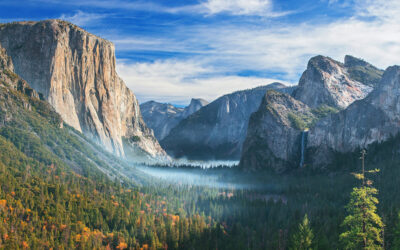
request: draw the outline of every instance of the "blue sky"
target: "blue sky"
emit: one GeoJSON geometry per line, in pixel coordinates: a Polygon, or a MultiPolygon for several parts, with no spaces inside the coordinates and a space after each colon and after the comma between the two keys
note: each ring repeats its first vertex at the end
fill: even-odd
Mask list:
{"type": "Polygon", "coordinates": [[[0,22],[59,18],[70,21],[97,35],[114,42],[116,49],[118,73],[138,97],[141,102],[153,100],[178,104],[187,104],[192,97],[200,97],[211,101],[219,96],[236,90],[245,89],[278,81],[290,84],[296,84],[310,57],[320,54],[342,61],[345,54],[350,54],[362,58],[382,68],[399,63],[400,59],[400,1],[394,0],[244,0],[146,0],[135,1],[117,0],[98,1],[90,0],[25,0],[0,0],[0,22]]]}

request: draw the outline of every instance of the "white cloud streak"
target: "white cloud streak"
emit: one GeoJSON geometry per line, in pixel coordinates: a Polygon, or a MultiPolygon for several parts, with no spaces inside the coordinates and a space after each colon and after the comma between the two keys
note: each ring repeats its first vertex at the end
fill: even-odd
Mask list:
{"type": "Polygon", "coordinates": [[[284,12],[277,12],[273,11],[273,7],[272,0],[204,0],[197,4],[177,6],[174,7],[161,5],[150,1],[137,1],[115,0],[87,0],[83,1],[79,0],[72,0],[61,2],[58,0],[32,0],[35,2],[51,4],[56,4],[70,6],[78,6],[95,7],[105,9],[118,9],[133,10],[165,13],[178,14],[185,14],[215,15],[221,13],[233,15],[258,16],[269,17],[278,17],[290,14],[292,11],[284,12]]]}
{"type": "MultiPolygon", "coordinates": [[[[276,80],[263,78],[234,76],[231,74],[245,70],[276,73],[283,73],[282,79],[287,82],[296,83],[311,56],[322,54],[341,61],[346,53],[362,58],[381,68],[400,63],[399,55],[400,51],[400,2],[396,0],[355,0],[337,1],[329,0],[331,6],[344,4],[354,6],[354,16],[323,23],[318,20],[311,20],[302,23],[282,24],[264,26],[265,22],[261,21],[259,25],[242,25],[238,24],[224,25],[216,23],[209,26],[200,25],[187,27],[183,26],[174,27],[168,37],[155,35],[151,37],[111,37],[118,51],[155,51],[193,54],[190,59],[161,60],[151,63],[132,63],[118,60],[118,72],[139,97],[141,101],[153,99],[166,102],[187,103],[191,97],[202,97],[210,101],[221,95],[240,89],[248,88],[269,83],[276,80]]],[[[152,11],[160,11],[172,13],[192,12],[207,15],[214,15],[218,14],[272,16],[274,12],[271,0],[206,0],[196,5],[173,8],[165,8],[149,3],[134,4],[121,6],[135,8],[151,7],[152,11]]],[[[102,16],[80,12],[66,18],[80,25],[89,23],[102,16]]],[[[107,2],[100,1],[103,7],[107,7],[107,2]]]]}
{"type": "Polygon", "coordinates": [[[235,15],[250,15],[261,16],[276,17],[286,15],[291,12],[273,12],[273,5],[271,0],[207,0],[200,5],[205,9],[208,14],[213,15],[221,13],[225,13],[235,15]]]}
{"type": "Polygon", "coordinates": [[[222,95],[242,89],[252,88],[257,86],[269,84],[277,80],[271,79],[251,77],[227,76],[199,77],[201,74],[212,72],[214,69],[206,69],[201,63],[194,61],[187,61],[165,60],[152,63],[135,63],[131,64],[123,61],[118,61],[117,66],[118,73],[127,84],[129,88],[133,89],[141,102],[152,100],[157,100],[163,102],[171,102],[177,104],[187,105],[191,98],[202,98],[211,101],[222,95]]]}
{"type": "Polygon", "coordinates": [[[399,23],[400,3],[394,0],[380,0],[370,1],[356,0],[356,11],[353,17],[343,19],[328,23],[309,22],[305,23],[265,28],[261,26],[251,28],[244,26],[218,26],[208,27],[202,26],[178,31],[185,36],[177,36],[175,40],[164,40],[157,44],[149,45],[148,49],[161,50],[165,48],[172,51],[187,53],[195,51],[201,51],[201,47],[207,47],[203,52],[192,57],[190,61],[174,61],[168,60],[152,63],[120,64],[119,71],[128,84],[143,100],[154,99],[162,101],[171,101],[186,102],[192,97],[201,97],[211,100],[218,96],[235,90],[253,87],[275,81],[274,79],[263,79],[252,77],[226,76],[226,73],[249,69],[256,71],[275,72],[284,72],[283,80],[295,83],[306,66],[308,59],[312,56],[320,54],[332,57],[337,60],[343,60],[344,55],[349,54],[365,59],[381,68],[400,63],[400,27],[399,23]]]}
{"type": "Polygon", "coordinates": [[[76,25],[81,26],[86,26],[90,25],[97,24],[97,22],[106,17],[108,16],[105,14],[91,13],[83,12],[79,10],[75,13],[76,14],[70,15],[63,14],[58,18],[60,19],[68,21],[76,25]]]}

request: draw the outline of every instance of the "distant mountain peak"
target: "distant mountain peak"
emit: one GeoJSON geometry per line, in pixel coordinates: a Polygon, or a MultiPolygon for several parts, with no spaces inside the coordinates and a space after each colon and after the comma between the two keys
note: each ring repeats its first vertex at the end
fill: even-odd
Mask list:
{"type": "Polygon", "coordinates": [[[314,57],[309,60],[306,71],[303,74],[299,82],[299,86],[294,92],[293,96],[304,103],[313,108],[317,108],[321,105],[327,105],[341,109],[345,108],[356,100],[363,99],[372,89],[371,87],[356,80],[348,70],[343,63],[336,61],[329,57],[319,55],[314,57]]]}
{"type": "Polygon", "coordinates": [[[203,99],[199,98],[192,98],[190,104],[186,107],[185,108],[183,112],[182,117],[184,119],[197,111],[204,106],[205,106],[209,104],[209,102],[203,99]]]}
{"type": "Polygon", "coordinates": [[[189,106],[198,104],[202,104],[204,106],[208,104],[209,102],[207,100],[200,98],[192,98],[190,103],[189,106]]]}
{"type": "Polygon", "coordinates": [[[288,87],[288,86],[282,83],[278,82],[274,82],[267,85],[268,86],[272,88],[283,88],[288,87]]]}
{"type": "Polygon", "coordinates": [[[177,107],[171,104],[167,103],[162,103],[154,101],[149,101],[140,105],[143,118],[147,125],[152,128],[157,139],[160,140],[169,134],[170,130],[177,125],[180,121],[198,110],[209,103],[205,100],[200,98],[193,98],[188,106],[184,108],[177,107]]]}
{"type": "Polygon", "coordinates": [[[239,91],[224,95],[215,100],[181,121],[161,142],[162,145],[168,152],[177,157],[187,157],[193,159],[239,159],[242,148],[242,144],[245,138],[250,115],[259,108],[262,98],[268,89],[274,89],[291,94],[293,90],[292,86],[284,88],[282,84],[276,83],[239,91]]]}

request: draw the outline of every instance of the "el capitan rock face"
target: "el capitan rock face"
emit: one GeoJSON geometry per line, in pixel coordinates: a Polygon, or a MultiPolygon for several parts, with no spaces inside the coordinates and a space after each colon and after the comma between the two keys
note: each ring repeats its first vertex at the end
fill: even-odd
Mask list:
{"type": "Polygon", "coordinates": [[[149,128],[153,129],[155,137],[159,140],[161,140],[167,136],[171,130],[173,128],[183,119],[184,119],[204,106],[208,104],[207,100],[201,99],[197,99],[193,98],[188,106],[184,108],[179,108],[167,103],[161,103],[153,101],[149,101],[140,105],[141,110],[144,120],[149,128]]]}
{"type": "Polygon", "coordinates": [[[61,116],[66,123],[101,143],[110,151],[123,157],[124,153],[123,137],[132,146],[153,156],[165,154],[150,130],[146,126],[141,116],[138,102],[135,96],[118,76],[115,69],[115,53],[114,45],[110,42],[93,35],[74,25],[60,20],[48,20],[37,22],[19,22],[0,25],[0,43],[12,59],[16,73],[28,81],[33,88],[42,94],[61,116]]]}
{"type": "Polygon", "coordinates": [[[316,108],[322,105],[326,105],[338,108],[343,109],[355,101],[366,97],[368,93],[372,91],[372,87],[352,79],[345,65],[328,57],[321,56],[317,56],[310,59],[308,63],[307,69],[303,74],[299,82],[299,87],[294,91],[293,96],[296,99],[308,105],[309,107],[316,108]]]}
{"type": "Polygon", "coordinates": [[[221,97],[207,105],[180,122],[176,127],[172,129],[168,136],[161,141],[161,144],[168,153],[177,157],[187,157],[193,159],[240,159],[243,144],[247,131],[248,122],[251,114],[257,110],[263,97],[268,89],[276,89],[283,92],[291,93],[294,89],[278,83],[268,85],[248,90],[238,91],[221,97]]]}

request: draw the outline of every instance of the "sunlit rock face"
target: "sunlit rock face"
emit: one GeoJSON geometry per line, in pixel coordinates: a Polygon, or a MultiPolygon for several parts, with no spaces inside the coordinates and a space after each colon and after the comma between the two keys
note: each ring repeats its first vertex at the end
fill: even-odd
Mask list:
{"type": "Polygon", "coordinates": [[[375,142],[383,142],[400,132],[400,66],[392,66],[387,69],[384,74],[382,80],[376,87],[365,99],[355,102],[346,109],[336,114],[327,117],[319,121],[309,134],[309,142],[308,147],[312,148],[316,151],[313,155],[313,163],[319,165],[325,165],[329,162],[332,152],[351,152],[359,148],[364,148],[375,142]]]}
{"type": "Polygon", "coordinates": [[[252,114],[249,123],[246,139],[244,143],[242,156],[240,163],[240,167],[252,170],[263,169],[268,169],[277,172],[283,172],[289,167],[294,167],[300,158],[299,151],[301,129],[295,126],[290,116],[292,115],[308,117],[313,120],[314,115],[306,104],[296,100],[288,94],[281,93],[271,90],[266,93],[258,110],[252,114]]]}
{"type": "Polygon", "coordinates": [[[159,140],[161,140],[167,136],[171,130],[173,128],[183,119],[184,119],[204,106],[208,104],[207,100],[201,99],[193,98],[190,103],[187,107],[183,108],[176,107],[171,104],[152,101],[147,102],[140,105],[141,110],[144,120],[149,128],[151,128],[154,132],[155,137],[159,140]]]}
{"type": "Polygon", "coordinates": [[[0,25],[0,43],[11,57],[14,64],[15,72],[28,81],[34,89],[43,94],[44,98],[50,103],[61,116],[66,123],[104,145],[106,149],[124,157],[123,137],[130,146],[153,156],[165,154],[150,130],[144,123],[140,113],[139,105],[135,96],[118,76],[115,69],[115,49],[112,43],[87,32],[80,28],[67,22],[58,20],[49,20],[37,22],[20,22],[0,25]]]}
{"type": "Polygon", "coordinates": [[[305,155],[305,165],[319,166],[323,164],[328,165],[333,158],[333,152],[350,152],[361,146],[365,146],[373,142],[386,140],[390,134],[397,133],[397,121],[396,110],[390,107],[395,105],[400,93],[396,92],[393,83],[389,88],[387,82],[393,82],[394,73],[385,73],[385,78],[381,81],[383,71],[360,59],[350,56],[346,56],[344,64],[322,56],[318,56],[310,59],[306,70],[301,77],[298,88],[294,91],[291,98],[285,95],[278,95],[272,92],[266,95],[258,111],[251,117],[240,163],[241,167],[247,169],[269,169],[279,173],[291,168],[299,167],[300,156],[299,152],[301,143],[300,138],[301,130],[305,129],[309,130],[307,138],[307,151],[305,155]],[[378,103],[378,99],[385,103],[390,102],[385,106],[372,104],[378,103]],[[300,121],[304,127],[293,126],[300,121]],[[375,97],[375,101],[369,101],[379,93],[380,97],[375,97]],[[392,88],[392,93],[388,92],[392,88]],[[387,91],[383,91],[386,87],[387,91]]]}
{"type": "Polygon", "coordinates": [[[365,98],[368,93],[372,91],[372,87],[362,83],[352,78],[344,64],[336,61],[328,57],[321,56],[317,56],[309,60],[307,69],[303,74],[299,82],[299,86],[295,91],[293,95],[295,99],[301,101],[314,109],[322,104],[343,109],[355,101],[365,98]]]}
{"type": "Polygon", "coordinates": [[[192,159],[240,159],[243,143],[247,132],[248,122],[251,114],[257,110],[260,105],[262,98],[268,89],[275,89],[284,92],[291,93],[294,89],[279,83],[275,83],[269,85],[247,90],[240,91],[225,95],[210,103],[180,122],[161,142],[162,146],[166,149],[168,153],[178,157],[186,157],[192,159]]]}

